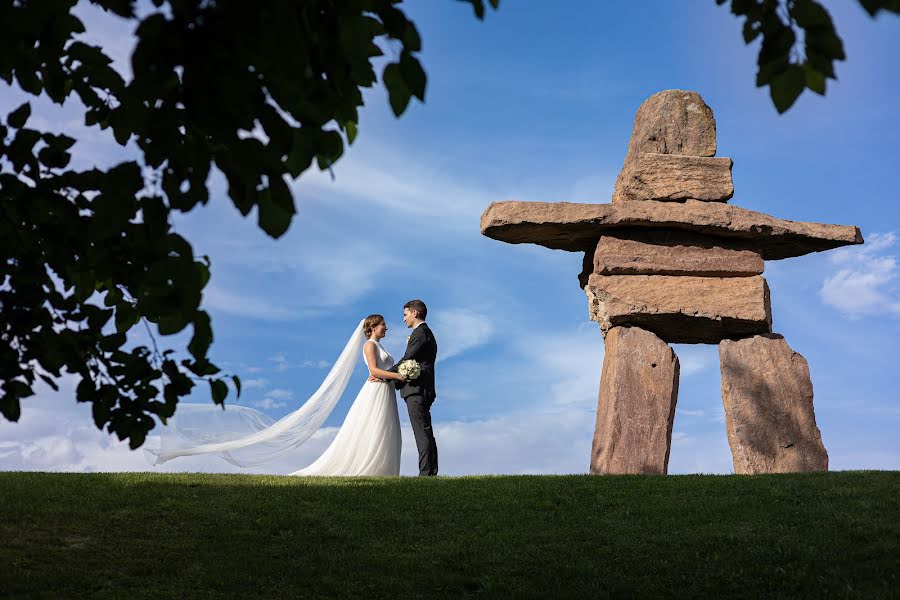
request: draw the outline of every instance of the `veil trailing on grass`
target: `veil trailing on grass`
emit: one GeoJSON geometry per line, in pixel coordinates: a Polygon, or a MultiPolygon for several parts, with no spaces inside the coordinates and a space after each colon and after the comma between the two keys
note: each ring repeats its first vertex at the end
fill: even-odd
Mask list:
{"type": "Polygon", "coordinates": [[[160,449],[145,449],[147,458],[155,466],[181,456],[204,455],[216,455],[230,463],[240,467],[250,467],[273,460],[303,444],[319,429],[333,410],[346,388],[359,358],[365,339],[361,321],[323,382],[313,395],[295,411],[275,421],[266,414],[248,407],[233,405],[222,407],[212,404],[179,404],[176,413],[162,429],[160,449]]]}

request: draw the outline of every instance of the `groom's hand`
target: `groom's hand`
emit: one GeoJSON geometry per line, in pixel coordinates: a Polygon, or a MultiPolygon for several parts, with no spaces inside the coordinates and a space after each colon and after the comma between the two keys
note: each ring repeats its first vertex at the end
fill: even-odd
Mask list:
{"type": "Polygon", "coordinates": [[[380,378],[376,377],[372,375],[371,374],[368,380],[370,382],[384,382],[387,380],[380,378]]]}

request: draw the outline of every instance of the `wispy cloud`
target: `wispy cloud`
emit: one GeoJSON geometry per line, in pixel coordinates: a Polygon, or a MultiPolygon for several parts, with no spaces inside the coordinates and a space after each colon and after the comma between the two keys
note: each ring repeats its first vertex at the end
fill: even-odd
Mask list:
{"type": "Polygon", "coordinates": [[[253,379],[247,379],[242,381],[242,388],[244,389],[265,388],[269,383],[267,379],[263,378],[255,378],[253,379]]]}
{"type": "Polygon", "coordinates": [[[831,262],[838,266],[838,271],[825,279],[820,291],[820,296],[824,303],[834,307],[852,319],[873,315],[887,315],[900,316],[900,288],[896,283],[898,271],[897,258],[891,253],[896,241],[896,234],[893,232],[872,234],[869,240],[864,246],[852,248],[843,248],[836,251],[830,257],[831,262]]]}
{"type": "Polygon", "coordinates": [[[494,326],[489,316],[468,308],[452,308],[441,310],[434,319],[430,321],[439,343],[439,353],[438,360],[443,361],[471,350],[488,342],[494,333],[494,326]]]}
{"type": "Polygon", "coordinates": [[[469,228],[489,203],[497,198],[482,186],[466,183],[464,177],[457,174],[451,176],[447,171],[434,168],[434,158],[421,153],[407,153],[396,147],[388,147],[368,139],[359,143],[334,168],[334,179],[327,173],[309,171],[295,187],[297,195],[310,191],[330,197],[353,198],[379,210],[397,214],[408,220],[430,219],[440,223],[442,228],[449,229],[462,227],[469,228]]]}
{"type": "Polygon", "coordinates": [[[258,401],[252,402],[252,405],[258,408],[267,409],[274,409],[286,407],[286,403],[278,401],[271,397],[267,397],[258,401]]]}
{"type": "Polygon", "coordinates": [[[717,364],[717,353],[715,347],[707,346],[692,345],[680,344],[674,349],[679,359],[680,371],[680,376],[682,377],[695,375],[704,371],[717,364]]]}
{"type": "Polygon", "coordinates": [[[226,290],[216,283],[212,282],[204,289],[204,307],[213,311],[219,311],[227,314],[255,319],[279,321],[288,321],[295,320],[301,317],[302,313],[272,301],[269,297],[231,291],[226,290]]]}
{"type": "Polygon", "coordinates": [[[517,343],[523,356],[523,363],[536,371],[535,375],[545,382],[549,381],[549,397],[533,399],[541,404],[552,404],[568,406],[578,405],[595,412],[604,355],[603,339],[596,322],[586,321],[569,331],[538,334],[530,334],[522,336],[517,343]]]}

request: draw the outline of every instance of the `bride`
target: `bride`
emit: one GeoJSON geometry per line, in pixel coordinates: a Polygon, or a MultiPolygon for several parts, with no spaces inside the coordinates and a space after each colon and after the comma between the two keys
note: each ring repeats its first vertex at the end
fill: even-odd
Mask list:
{"type": "Polygon", "coordinates": [[[373,314],[361,322],[318,390],[297,410],[276,421],[264,413],[244,406],[230,405],[224,410],[209,404],[180,404],[176,414],[162,430],[160,448],[146,451],[153,465],[157,465],[180,456],[212,454],[240,467],[255,466],[275,459],[298,447],[318,431],[339,400],[349,381],[361,349],[370,378],[364,383],[332,443],[314,463],[289,475],[306,476],[398,476],[400,470],[401,434],[394,384],[389,380],[403,380],[399,374],[386,370],[393,365],[393,358],[379,343],[388,331],[382,315],[373,314]]]}

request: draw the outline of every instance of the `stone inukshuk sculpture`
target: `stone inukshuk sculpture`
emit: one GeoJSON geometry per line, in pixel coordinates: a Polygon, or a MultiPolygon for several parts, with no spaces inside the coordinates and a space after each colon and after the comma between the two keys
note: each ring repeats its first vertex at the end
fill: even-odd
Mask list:
{"type": "Polygon", "coordinates": [[[591,474],[667,473],[679,377],[679,361],[669,343],[718,343],[726,424],[736,474],[828,470],[828,458],[814,417],[812,385],[806,360],[790,348],[782,337],[773,333],[769,289],[762,275],[764,262],[864,242],[858,227],[788,221],[726,204],[733,194],[730,158],[716,158],[716,129],[712,111],[697,93],[671,89],[651,96],[638,109],[625,160],[610,204],[494,202],[482,214],[481,231],[486,236],[509,243],[536,243],[550,248],[585,253],[584,269],[578,280],[587,295],[590,317],[599,323],[606,344],[590,468],[591,474]]]}

